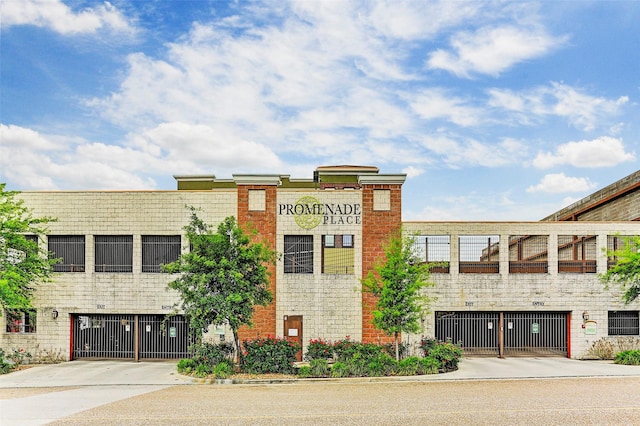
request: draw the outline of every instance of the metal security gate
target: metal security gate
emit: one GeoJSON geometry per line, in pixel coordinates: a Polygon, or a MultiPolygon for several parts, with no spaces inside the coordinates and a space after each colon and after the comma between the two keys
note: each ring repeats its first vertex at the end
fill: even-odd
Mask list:
{"type": "Polygon", "coordinates": [[[507,356],[568,356],[568,313],[545,312],[435,312],[435,334],[437,339],[445,341],[449,340],[455,343],[461,342],[465,355],[470,356],[497,356],[501,354],[507,356]],[[504,330],[501,336],[500,329],[504,330]]]}
{"type": "Polygon", "coordinates": [[[445,341],[449,340],[454,343],[461,342],[465,355],[487,356],[498,355],[498,343],[499,315],[497,312],[436,312],[436,339],[445,341]]]}
{"type": "Polygon", "coordinates": [[[519,313],[509,312],[504,314],[504,354],[512,356],[567,356],[568,352],[567,314],[548,312],[533,312],[519,313]]]}
{"type": "Polygon", "coordinates": [[[82,358],[137,359],[170,359],[181,358],[189,356],[190,339],[187,320],[182,316],[146,315],[92,314],[74,315],[72,319],[72,359],[82,358]]]}

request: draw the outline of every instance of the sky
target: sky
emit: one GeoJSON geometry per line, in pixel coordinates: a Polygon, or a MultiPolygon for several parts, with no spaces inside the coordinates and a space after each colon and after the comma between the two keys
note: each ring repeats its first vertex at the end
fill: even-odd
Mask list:
{"type": "Polygon", "coordinates": [[[408,175],[403,188],[403,220],[536,221],[638,170],[640,146],[640,1],[605,1],[519,2],[282,0],[265,1],[113,0],[109,2],[73,0],[3,0],[0,5],[0,179],[10,190],[177,189],[173,175],[209,174],[228,179],[234,174],[280,174],[309,179],[318,165],[369,165],[379,167],[381,173],[408,175]]]}

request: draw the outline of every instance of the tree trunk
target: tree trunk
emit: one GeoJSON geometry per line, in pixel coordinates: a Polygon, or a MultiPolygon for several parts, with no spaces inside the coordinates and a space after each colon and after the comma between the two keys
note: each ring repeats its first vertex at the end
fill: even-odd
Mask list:
{"type": "Polygon", "coordinates": [[[234,329],[232,331],[233,333],[235,346],[236,348],[236,361],[240,367],[241,371],[244,366],[244,358],[240,344],[238,332],[238,330],[234,329]]]}
{"type": "Polygon", "coordinates": [[[398,332],[394,332],[395,344],[395,351],[396,361],[399,361],[399,344],[398,340],[399,334],[398,332]]]}

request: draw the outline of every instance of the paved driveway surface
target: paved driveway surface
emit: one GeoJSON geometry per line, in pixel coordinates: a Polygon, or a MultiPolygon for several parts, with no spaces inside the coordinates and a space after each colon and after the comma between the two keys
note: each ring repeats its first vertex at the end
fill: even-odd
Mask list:
{"type": "MultiPolygon", "coordinates": [[[[138,397],[158,391],[165,391],[176,385],[195,387],[200,382],[177,374],[175,362],[77,361],[62,364],[38,366],[0,376],[0,422],[1,426],[22,425],[41,425],[101,406],[138,397]]],[[[446,374],[413,377],[346,379],[350,386],[375,382],[381,384],[403,382],[472,382],[480,380],[501,380],[512,379],[521,380],[531,378],[640,377],[640,367],[616,365],[608,361],[582,361],[560,358],[470,358],[462,360],[459,371],[446,374]]],[[[339,380],[315,380],[317,387],[340,384],[339,380]]],[[[314,380],[303,381],[304,386],[314,386],[314,380]]],[[[238,385],[230,387],[213,386],[221,391],[238,385]]]]}

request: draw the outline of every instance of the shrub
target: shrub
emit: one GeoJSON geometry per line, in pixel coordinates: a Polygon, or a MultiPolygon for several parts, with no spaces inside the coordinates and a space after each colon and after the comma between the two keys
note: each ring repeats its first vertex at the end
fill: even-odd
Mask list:
{"type": "Polygon", "coordinates": [[[347,351],[348,351],[350,347],[354,345],[355,343],[351,341],[348,335],[346,338],[338,341],[333,344],[334,357],[339,360],[346,358],[342,355],[347,351]]]}
{"type": "Polygon", "coordinates": [[[441,363],[435,358],[429,356],[421,359],[418,368],[417,374],[423,375],[424,374],[438,374],[441,366],[441,363]]]}
{"type": "Polygon", "coordinates": [[[200,363],[198,364],[197,364],[193,372],[193,375],[200,378],[208,376],[212,371],[212,367],[208,364],[200,363]]]}
{"type": "Polygon", "coordinates": [[[344,361],[358,357],[366,359],[371,359],[383,353],[383,348],[378,345],[370,343],[363,343],[349,342],[340,346],[336,351],[337,360],[344,361]]]}
{"type": "Polygon", "coordinates": [[[202,363],[214,366],[220,363],[231,359],[235,351],[232,343],[228,342],[223,342],[215,344],[205,342],[194,346],[194,354],[192,358],[199,364],[202,363]]]}
{"type": "Polygon", "coordinates": [[[415,357],[409,357],[404,359],[399,362],[397,367],[396,374],[402,376],[409,376],[418,374],[421,358],[415,357]]]}
{"type": "MultiPolygon", "coordinates": [[[[406,357],[409,351],[409,344],[400,342],[398,347],[400,360],[406,357]]],[[[391,343],[383,344],[382,347],[384,352],[385,352],[389,355],[395,358],[395,343],[391,343]]]]}
{"type": "Polygon", "coordinates": [[[640,350],[626,350],[628,351],[619,352],[616,356],[614,361],[616,364],[631,365],[640,365],[640,350]]]}
{"type": "Polygon", "coordinates": [[[180,360],[177,365],[178,372],[182,374],[186,374],[186,375],[190,374],[194,371],[198,364],[194,359],[186,358],[180,360]]]}
{"type": "Polygon", "coordinates": [[[259,337],[253,340],[245,340],[243,344],[245,352],[245,363],[243,367],[246,372],[259,374],[268,373],[278,373],[289,374],[294,373],[294,368],[293,364],[296,360],[296,354],[300,348],[297,343],[269,336],[265,338],[259,337]]]}
{"type": "Polygon", "coordinates": [[[311,361],[315,359],[330,359],[334,357],[334,350],[333,345],[329,342],[322,339],[311,339],[309,343],[305,357],[306,360],[311,361]]]}
{"type": "Polygon", "coordinates": [[[449,341],[444,342],[431,338],[422,338],[420,345],[425,358],[430,357],[436,359],[440,364],[440,371],[447,372],[457,370],[459,361],[463,354],[460,344],[454,344],[449,341]]]}
{"type": "Polygon", "coordinates": [[[587,352],[588,356],[598,359],[609,360],[614,358],[614,348],[612,342],[608,340],[603,338],[594,342],[587,352]]]}
{"type": "Polygon", "coordinates": [[[332,365],[330,372],[330,377],[335,378],[349,377],[350,373],[349,368],[345,363],[341,362],[337,362],[332,365]]]}
{"type": "Polygon", "coordinates": [[[233,373],[233,368],[230,364],[229,362],[224,361],[219,363],[213,368],[213,375],[218,379],[226,379],[232,375],[233,373]]]}
{"type": "Polygon", "coordinates": [[[397,368],[397,364],[396,360],[386,353],[382,353],[372,357],[367,365],[366,375],[370,377],[378,377],[387,376],[393,374],[397,368]]]}
{"type": "Polygon", "coordinates": [[[1,347],[0,350],[0,374],[5,374],[11,372],[13,369],[13,365],[5,361],[5,355],[4,351],[1,347]]]}
{"type": "Polygon", "coordinates": [[[312,367],[304,365],[306,366],[301,366],[298,370],[298,377],[303,378],[307,378],[311,377],[311,368],[312,367]]]}
{"type": "Polygon", "coordinates": [[[327,359],[313,359],[310,363],[310,370],[311,376],[316,377],[325,377],[329,375],[330,368],[327,359]]]}

